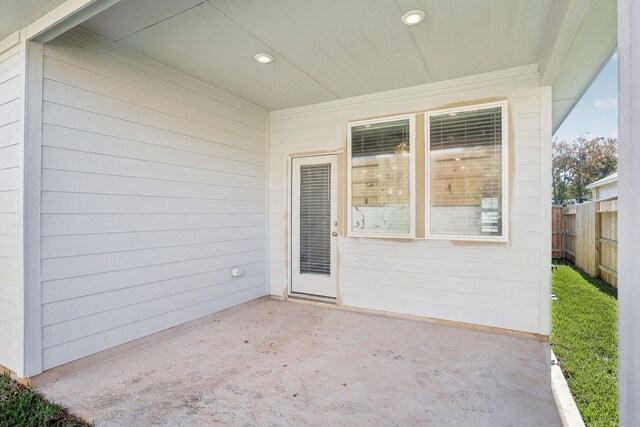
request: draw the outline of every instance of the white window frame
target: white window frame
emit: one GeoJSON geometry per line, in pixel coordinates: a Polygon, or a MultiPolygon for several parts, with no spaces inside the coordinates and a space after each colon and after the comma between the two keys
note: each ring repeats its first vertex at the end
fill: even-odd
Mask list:
{"type": "Polygon", "coordinates": [[[416,207],[415,180],[416,166],[415,162],[416,156],[416,125],[415,114],[407,114],[373,119],[349,122],[347,128],[347,188],[347,237],[360,237],[386,239],[415,239],[415,225],[416,207]],[[352,127],[370,124],[375,124],[409,119],[410,135],[410,148],[409,152],[410,156],[410,229],[409,233],[405,234],[361,233],[352,231],[352,131],[352,127]]]}
{"type": "Polygon", "coordinates": [[[425,238],[435,240],[464,241],[491,242],[509,242],[509,211],[510,207],[509,194],[509,154],[508,101],[503,101],[471,105],[453,108],[430,111],[424,113],[425,151],[425,189],[426,193],[425,204],[425,238]],[[497,236],[447,235],[432,234],[430,221],[431,213],[431,155],[430,122],[430,117],[446,114],[494,108],[497,107],[502,107],[502,124],[501,128],[502,136],[502,210],[501,214],[502,218],[502,236],[497,236]]]}

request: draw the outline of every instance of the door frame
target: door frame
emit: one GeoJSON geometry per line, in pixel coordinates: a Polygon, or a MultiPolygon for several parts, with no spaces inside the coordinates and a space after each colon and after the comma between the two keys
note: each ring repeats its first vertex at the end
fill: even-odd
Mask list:
{"type": "Polygon", "coordinates": [[[286,269],[287,273],[287,293],[286,298],[306,299],[332,303],[341,306],[342,304],[342,283],[341,264],[342,241],[344,226],[341,222],[344,221],[343,207],[344,203],[344,193],[342,188],[343,178],[343,166],[342,151],[338,150],[334,151],[323,151],[300,154],[290,154],[287,158],[287,237],[286,241],[287,247],[287,264],[286,269]],[[294,159],[314,157],[321,157],[323,156],[335,156],[337,167],[337,180],[336,184],[337,192],[337,205],[336,207],[338,220],[336,250],[336,263],[335,267],[336,277],[336,297],[334,298],[315,295],[295,293],[292,291],[293,271],[293,202],[293,163],[294,159]]]}

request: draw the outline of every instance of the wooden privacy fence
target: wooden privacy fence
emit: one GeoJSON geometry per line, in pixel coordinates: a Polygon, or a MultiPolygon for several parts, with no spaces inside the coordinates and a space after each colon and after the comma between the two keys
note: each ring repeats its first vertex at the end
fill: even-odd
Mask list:
{"type": "Polygon", "coordinates": [[[552,208],[552,258],[565,258],[565,247],[564,242],[565,238],[564,231],[564,223],[563,208],[562,206],[554,205],[552,208]]]}
{"type": "Polygon", "coordinates": [[[590,202],[564,207],[554,205],[552,213],[552,257],[568,259],[591,276],[599,277],[613,286],[617,286],[617,199],[590,202]]]}

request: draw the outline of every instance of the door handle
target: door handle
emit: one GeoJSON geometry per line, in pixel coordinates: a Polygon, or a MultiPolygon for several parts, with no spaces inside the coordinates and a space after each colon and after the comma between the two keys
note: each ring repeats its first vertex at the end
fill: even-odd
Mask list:
{"type": "Polygon", "coordinates": [[[337,232],[335,230],[333,233],[332,231],[332,236],[336,237],[337,236],[337,232]]]}

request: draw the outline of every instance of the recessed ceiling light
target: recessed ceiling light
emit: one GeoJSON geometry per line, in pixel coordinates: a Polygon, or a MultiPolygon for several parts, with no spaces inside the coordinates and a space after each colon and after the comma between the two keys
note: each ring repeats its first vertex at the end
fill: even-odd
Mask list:
{"type": "Polygon", "coordinates": [[[424,20],[425,16],[425,12],[418,10],[413,10],[404,14],[401,19],[404,24],[410,26],[416,25],[417,24],[424,20]]]}
{"type": "Polygon", "coordinates": [[[258,62],[262,64],[268,64],[272,62],[273,62],[274,58],[273,56],[265,53],[258,53],[260,54],[256,54],[254,58],[258,62]]]}

